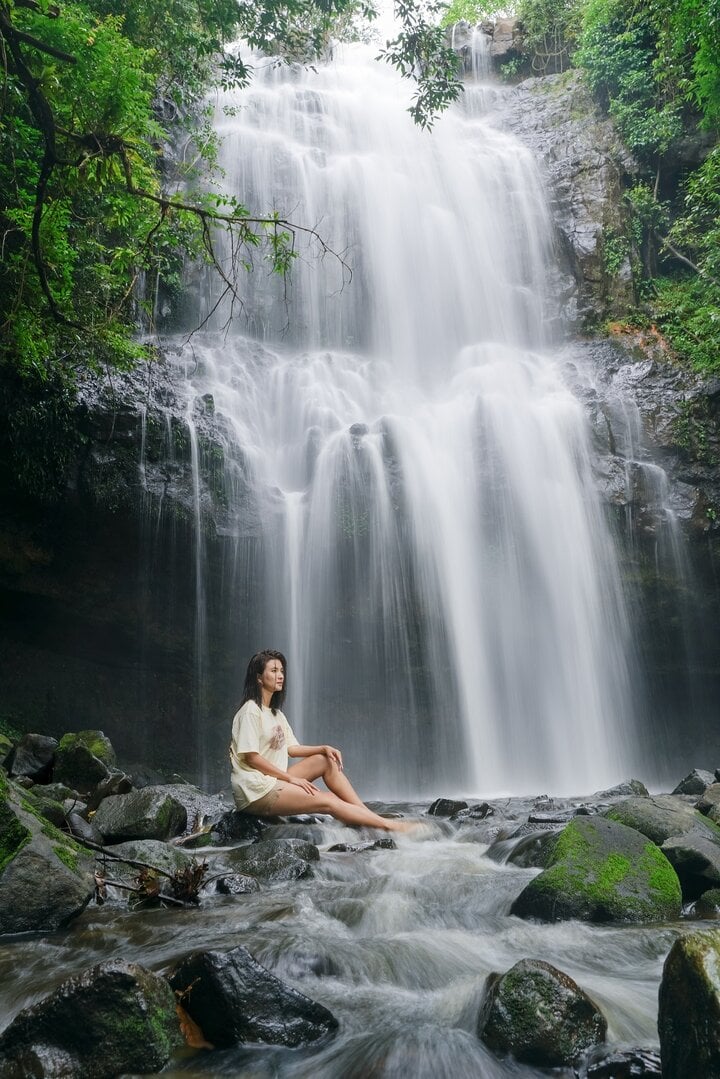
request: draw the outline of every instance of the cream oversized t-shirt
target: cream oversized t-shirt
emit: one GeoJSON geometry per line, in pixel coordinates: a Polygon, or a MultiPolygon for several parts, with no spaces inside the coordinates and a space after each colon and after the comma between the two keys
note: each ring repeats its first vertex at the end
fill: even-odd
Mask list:
{"type": "Polygon", "coordinates": [[[274,715],[269,707],[260,707],[255,701],[247,701],[233,718],[230,752],[232,789],[237,809],[244,809],[251,803],[265,796],[275,786],[276,779],[248,766],[242,754],[256,752],[285,772],[288,766],[288,748],[299,744],[284,714],[278,710],[274,715]]]}

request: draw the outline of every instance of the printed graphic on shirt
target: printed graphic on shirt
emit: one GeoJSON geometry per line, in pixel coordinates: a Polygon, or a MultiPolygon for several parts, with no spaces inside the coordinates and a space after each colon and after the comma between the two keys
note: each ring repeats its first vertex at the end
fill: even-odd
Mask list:
{"type": "Polygon", "coordinates": [[[285,736],[283,728],[280,724],[276,724],[273,729],[269,745],[272,750],[279,750],[285,745],[285,736]]]}

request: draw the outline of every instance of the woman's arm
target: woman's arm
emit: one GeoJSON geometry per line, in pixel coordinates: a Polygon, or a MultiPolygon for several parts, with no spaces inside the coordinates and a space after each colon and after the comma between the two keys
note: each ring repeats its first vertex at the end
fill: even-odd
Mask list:
{"type": "Polygon", "coordinates": [[[284,771],[269,761],[257,752],[246,752],[241,755],[248,766],[269,776],[299,787],[307,793],[312,794],[318,793],[318,788],[308,781],[284,771]]]}
{"type": "Polygon", "coordinates": [[[309,746],[296,744],[288,747],[288,755],[292,757],[299,757],[303,758],[318,754],[325,755],[332,763],[333,761],[342,772],[343,766],[341,751],[329,745],[309,746]]]}

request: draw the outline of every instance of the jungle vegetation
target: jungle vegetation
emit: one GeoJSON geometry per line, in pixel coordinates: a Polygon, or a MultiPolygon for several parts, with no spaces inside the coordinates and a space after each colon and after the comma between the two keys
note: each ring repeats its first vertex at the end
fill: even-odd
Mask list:
{"type": "Polygon", "coordinates": [[[463,19],[473,22],[512,10],[522,24],[521,53],[516,71],[538,74],[580,68],[603,109],[610,115],[639,166],[636,181],[625,193],[627,224],[625,236],[615,238],[612,254],[617,267],[630,257],[638,309],[628,315],[634,322],[656,325],[679,359],[705,371],[720,372],[720,9],[717,0],[521,0],[513,5],[477,0],[452,0],[444,21],[463,19]]]}

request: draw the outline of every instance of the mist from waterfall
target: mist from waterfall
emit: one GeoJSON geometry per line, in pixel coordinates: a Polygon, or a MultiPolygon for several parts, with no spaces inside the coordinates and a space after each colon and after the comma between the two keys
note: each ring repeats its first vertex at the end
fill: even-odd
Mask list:
{"type": "MultiPolygon", "coordinates": [[[[225,487],[235,555],[227,579],[256,584],[247,647],[280,647],[289,658],[288,716],[301,741],[340,744],[363,793],[390,797],[597,789],[627,775],[634,762],[631,634],[612,542],[593,483],[587,417],[565,381],[549,281],[554,259],[545,190],[531,153],[492,123],[496,91],[483,77],[481,59],[459,105],[440,118],[431,134],[415,128],[407,112],[409,86],[374,58],[378,46],[354,45],[314,71],[259,61],[250,89],[220,101],[216,121],[222,138],[223,184],[257,215],[272,210],[318,232],[328,251],[310,233],[296,233],[298,256],[288,281],[272,276],[258,253],[243,310],[222,302],[190,345],[195,393],[210,396],[227,429],[225,487]]],[[[203,314],[213,312],[219,294],[209,287],[203,314]]],[[[213,663],[200,644],[204,670],[213,663]]]]}

